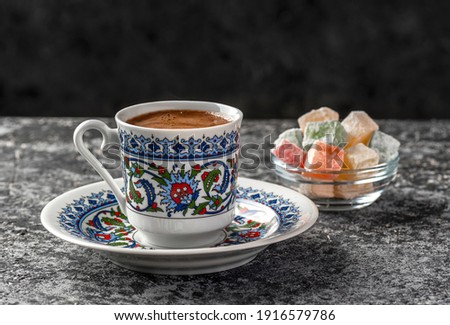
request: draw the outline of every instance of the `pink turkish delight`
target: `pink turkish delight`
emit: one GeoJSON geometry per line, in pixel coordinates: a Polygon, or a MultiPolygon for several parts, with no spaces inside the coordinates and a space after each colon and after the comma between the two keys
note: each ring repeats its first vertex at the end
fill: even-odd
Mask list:
{"type": "Polygon", "coordinates": [[[305,159],[305,152],[301,148],[296,145],[285,139],[276,146],[276,148],[272,149],[272,153],[279,159],[289,165],[296,167],[303,168],[305,159]]]}

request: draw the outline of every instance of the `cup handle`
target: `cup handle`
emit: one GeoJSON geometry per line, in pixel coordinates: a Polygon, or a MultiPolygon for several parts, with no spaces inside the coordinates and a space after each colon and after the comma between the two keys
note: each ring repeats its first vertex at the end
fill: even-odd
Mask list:
{"type": "Polygon", "coordinates": [[[83,122],[75,129],[73,137],[75,147],[79,152],[106,182],[110,187],[116,198],[122,212],[125,213],[126,209],[126,200],[120,188],[116,183],[110,173],[105,169],[101,163],[87,148],[83,140],[84,133],[89,130],[97,130],[102,134],[103,140],[101,146],[102,151],[106,144],[116,143],[119,144],[119,141],[116,129],[111,129],[103,122],[99,120],[88,120],[83,122]]]}

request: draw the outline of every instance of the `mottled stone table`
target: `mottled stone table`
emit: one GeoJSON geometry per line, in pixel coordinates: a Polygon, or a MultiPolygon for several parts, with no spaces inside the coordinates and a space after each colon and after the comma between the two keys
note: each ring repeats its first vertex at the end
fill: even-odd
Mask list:
{"type": "MultiPolygon", "coordinates": [[[[168,276],[141,274],[120,268],[98,254],[56,238],[44,229],[40,222],[40,211],[48,201],[60,194],[75,187],[100,180],[99,176],[76,152],[72,144],[72,131],[82,119],[62,118],[0,118],[0,193],[1,217],[0,304],[220,304],[431,304],[450,304],[450,213],[448,203],[450,192],[450,121],[379,121],[382,130],[395,136],[402,142],[399,174],[396,181],[375,204],[359,211],[320,214],[319,220],[311,230],[301,236],[269,247],[250,264],[220,273],[192,276],[168,276]]],[[[260,143],[267,134],[275,135],[284,129],[295,125],[295,121],[281,120],[260,121],[248,120],[242,126],[242,143],[260,143]]],[[[240,175],[274,182],[278,181],[270,169],[264,166],[253,170],[242,170],[240,175]]],[[[100,141],[92,135],[89,139],[95,147],[100,141]]],[[[106,120],[111,126],[113,120],[106,120]]],[[[261,156],[263,151],[255,151],[261,156]]]]}

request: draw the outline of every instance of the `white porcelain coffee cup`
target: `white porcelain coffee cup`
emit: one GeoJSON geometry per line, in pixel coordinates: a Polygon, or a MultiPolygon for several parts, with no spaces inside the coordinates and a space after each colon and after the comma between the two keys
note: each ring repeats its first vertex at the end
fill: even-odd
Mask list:
{"type": "Polygon", "coordinates": [[[237,174],[237,163],[239,147],[239,129],[244,115],[239,109],[218,103],[195,101],[164,101],[139,104],[125,108],[114,116],[118,129],[112,129],[100,120],[88,120],[80,124],[74,132],[74,142],[78,151],[95,169],[111,188],[116,197],[121,209],[127,216],[130,223],[137,229],[136,240],[142,244],[170,248],[187,248],[209,246],[219,241],[223,235],[223,228],[232,222],[234,214],[237,174]],[[225,124],[201,128],[183,129],[167,129],[142,127],[127,123],[129,119],[149,112],[174,109],[179,110],[202,110],[221,113],[230,121],[225,124]],[[125,191],[123,192],[100,162],[87,148],[83,141],[83,133],[92,129],[100,131],[103,137],[102,147],[116,143],[120,143],[121,161],[125,191]]]}

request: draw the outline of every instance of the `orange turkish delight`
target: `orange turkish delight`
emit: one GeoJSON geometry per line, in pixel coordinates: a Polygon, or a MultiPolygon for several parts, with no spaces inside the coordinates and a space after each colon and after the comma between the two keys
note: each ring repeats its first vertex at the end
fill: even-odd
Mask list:
{"type": "Polygon", "coordinates": [[[347,133],[348,137],[347,141],[348,141],[347,147],[350,147],[358,143],[368,144],[374,132],[378,129],[378,125],[370,118],[368,114],[363,111],[353,111],[342,121],[342,125],[345,129],[347,133]]]}
{"type": "Polygon", "coordinates": [[[308,151],[307,154],[307,158],[305,163],[305,167],[312,170],[319,171],[338,171],[342,168],[344,160],[344,150],[338,146],[330,145],[320,140],[316,140],[308,151]]]}
{"type": "Polygon", "coordinates": [[[374,150],[361,143],[359,143],[345,150],[345,164],[347,168],[352,169],[359,169],[371,167],[377,165],[379,161],[379,157],[378,153],[374,150]]]}
{"type": "Polygon", "coordinates": [[[309,122],[322,122],[326,121],[339,120],[339,114],[335,111],[330,108],[326,107],[321,107],[321,108],[314,110],[312,110],[298,118],[298,123],[303,133],[304,131],[305,133],[306,125],[309,122]]]}

